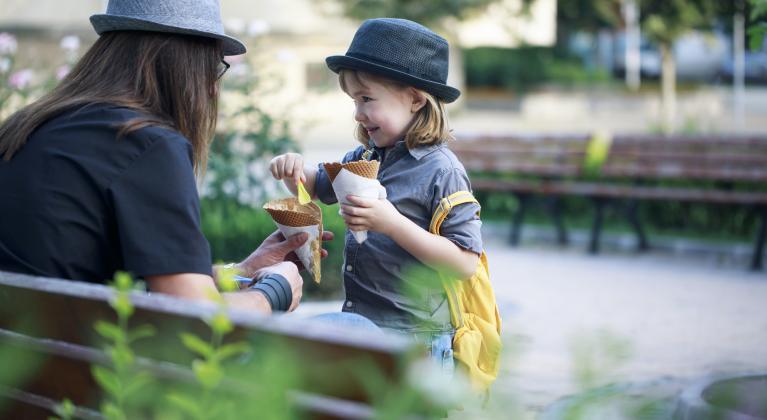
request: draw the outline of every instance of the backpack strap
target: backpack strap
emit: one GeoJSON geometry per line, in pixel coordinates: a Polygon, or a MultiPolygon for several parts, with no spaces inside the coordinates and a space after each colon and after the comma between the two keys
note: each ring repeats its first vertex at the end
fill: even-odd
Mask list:
{"type": "Polygon", "coordinates": [[[445,198],[441,199],[439,204],[432,217],[429,229],[431,233],[438,235],[440,234],[441,225],[453,207],[461,204],[470,203],[479,203],[470,191],[459,191],[452,194],[445,198]]]}
{"type": "MultiPolygon", "coordinates": [[[[470,191],[457,191],[447,197],[441,199],[439,204],[433,215],[430,223],[429,232],[436,235],[440,235],[440,229],[443,222],[446,219],[452,208],[458,205],[468,203],[479,203],[470,191]]],[[[443,285],[446,292],[450,310],[451,322],[455,328],[459,328],[463,326],[463,318],[462,314],[463,310],[454,281],[445,281],[443,278],[443,285]]]]}

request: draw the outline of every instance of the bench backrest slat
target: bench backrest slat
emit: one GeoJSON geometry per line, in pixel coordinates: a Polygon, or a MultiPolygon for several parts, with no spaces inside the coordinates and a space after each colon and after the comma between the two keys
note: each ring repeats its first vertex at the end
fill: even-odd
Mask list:
{"type": "MultiPolygon", "coordinates": [[[[613,135],[608,154],[600,170],[601,178],[668,179],[767,183],[767,136],[682,136],[634,135],[613,135]]],[[[546,177],[576,177],[584,174],[584,163],[591,137],[587,135],[495,135],[457,134],[457,140],[450,145],[468,171],[515,174],[546,177]]]]}
{"type": "MultiPolygon", "coordinates": [[[[31,379],[23,384],[4,384],[9,387],[20,386],[18,390],[59,401],[64,397],[87,409],[98,410],[93,404],[98,390],[90,372],[90,365],[108,363],[102,350],[103,340],[96,335],[93,326],[97,320],[115,321],[115,315],[108,302],[114,294],[110,288],[104,286],[0,272],[0,347],[21,349],[24,354],[39,355],[43,361],[31,379]]],[[[277,345],[279,350],[294,351],[302,376],[296,390],[321,397],[364,402],[370,402],[358,370],[362,365],[375,367],[375,372],[395,384],[403,380],[407,363],[414,354],[412,346],[405,340],[360,332],[355,333],[319,323],[282,316],[266,317],[245,311],[229,310],[228,314],[236,329],[227,336],[228,341],[249,341],[257,350],[260,346],[277,345]]],[[[136,311],[131,318],[131,327],[151,323],[158,331],[152,339],[137,342],[134,346],[140,365],[162,380],[187,382],[194,377],[188,369],[194,356],[184,347],[179,338],[179,332],[190,332],[206,340],[212,334],[203,320],[219,311],[218,306],[159,295],[134,292],[131,298],[136,311]]],[[[268,383],[270,378],[258,378],[268,383]]]]}

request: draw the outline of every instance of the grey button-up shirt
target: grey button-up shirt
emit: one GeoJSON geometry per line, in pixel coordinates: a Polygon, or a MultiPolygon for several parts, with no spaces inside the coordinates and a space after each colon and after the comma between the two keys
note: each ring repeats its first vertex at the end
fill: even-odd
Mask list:
{"type": "MultiPolygon", "coordinates": [[[[449,310],[444,291],[435,270],[426,266],[396,243],[393,239],[377,232],[369,232],[367,240],[359,245],[347,228],[343,271],[346,296],[342,311],[360,313],[382,327],[412,332],[451,330],[449,310]]],[[[378,179],[387,191],[387,198],[399,212],[427,231],[433,214],[442,198],[461,190],[471,191],[470,182],[463,166],[446,145],[427,146],[408,150],[403,140],[388,150],[373,147],[365,157],[381,161],[378,179]]],[[[454,207],[441,226],[441,234],[460,247],[478,254],[482,252],[482,241],[480,232],[479,205],[470,203],[454,207]]],[[[324,167],[320,165],[314,189],[322,203],[330,204],[338,202],[324,167]]],[[[342,162],[361,160],[366,150],[362,146],[344,155],[342,162]]]]}

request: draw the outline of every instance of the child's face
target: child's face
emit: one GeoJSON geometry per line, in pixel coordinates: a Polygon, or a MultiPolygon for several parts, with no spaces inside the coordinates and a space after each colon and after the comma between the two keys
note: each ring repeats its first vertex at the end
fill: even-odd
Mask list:
{"type": "Polygon", "coordinates": [[[384,85],[385,82],[372,79],[367,77],[363,80],[349,76],[346,87],[347,94],[354,100],[355,106],[354,119],[365,128],[369,137],[377,147],[390,147],[397,141],[402,139],[410,126],[415,115],[413,111],[415,98],[412,89],[384,85]]]}

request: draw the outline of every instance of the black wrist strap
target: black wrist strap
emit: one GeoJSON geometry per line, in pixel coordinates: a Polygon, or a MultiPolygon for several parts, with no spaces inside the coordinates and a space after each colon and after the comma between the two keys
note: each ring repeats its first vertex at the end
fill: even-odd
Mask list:
{"type": "Polygon", "coordinates": [[[289,283],[286,278],[279,274],[273,273],[269,273],[254,285],[249,288],[258,291],[262,293],[270,304],[273,311],[287,311],[290,307],[292,300],[292,291],[289,283]]]}

